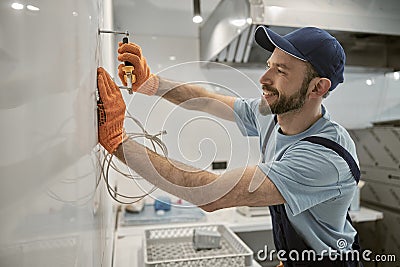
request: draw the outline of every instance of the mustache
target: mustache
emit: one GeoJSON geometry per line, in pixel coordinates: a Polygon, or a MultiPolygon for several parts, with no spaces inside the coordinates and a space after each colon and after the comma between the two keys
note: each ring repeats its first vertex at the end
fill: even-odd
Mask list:
{"type": "Polygon", "coordinates": [[[262,86],[262,90],[264,91],[268,91],[273,93],[275,94],[279,94],[278,90],[275,88],[269,85],[267,85],[263,84],[262,86]]]}

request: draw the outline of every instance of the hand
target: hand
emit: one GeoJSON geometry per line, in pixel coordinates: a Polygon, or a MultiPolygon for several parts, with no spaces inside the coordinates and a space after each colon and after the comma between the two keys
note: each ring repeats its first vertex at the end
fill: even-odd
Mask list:
{"type": "MultiPolygon", "coordinates": [[[[132,84],[132,91],[149,95],[153,95],[157,92],[159,84],[159,78],[155,75],[151,74],[150,69],[147,64],[145,58],[143,57],[141,47],[133,43],[124,43],[120,42],[118,50],[118,60],[122,62],[126,61],[131,63],[134,67],[132,74],[136,76],[136,82],[132,84]]],[[[121,63],[118,67],[118,74],[124,86],[127,86],[127,84],[124,77],[125,73],[122,69],[125,65],[121,63]]]]}
{"type": "Polygon", "coordinates": [[[119,88],[114,82],[109,75],[103,68],[99,67],[97,70],[97,80],[100,99],[97,104],[98,108],[98,136],[100,144],[110,153],[113,153],[124,140],[125,134],[123,127],[126,107],[119,88]]]}

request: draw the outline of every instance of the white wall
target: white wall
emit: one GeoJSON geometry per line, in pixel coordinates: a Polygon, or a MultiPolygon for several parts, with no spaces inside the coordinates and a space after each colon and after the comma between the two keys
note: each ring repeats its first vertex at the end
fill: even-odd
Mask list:
{"type": "MultiPolygon", "coordinates": [[[[104,24],[103,0],[69,0],[59,1],[47,0],[23,1],[23,10],[14,10],[11,5],[14,1],[5,0],[0,3],[0,101],[1,143],[2,151],[0,158],[0,266],[4,267],[103,266],[111,266],[112,224],[112,208],[110,199],[105,193],[103,181],[99,181],[100,168],[98,162],[96,100],[96,68],[101,62],[101,40],[98,35],[98,27],[104,24]],[[26,9],[28,3],[40,9],[35,11],[26,9]]],[[[108,11],[108,24],[111,19],[108,11]]]]}
{"type": "Polygon", "coordinates": [[[345,76],[345,83],[333,91],[331,96],[326,99],[325,103],[329,110],[333,119],[340,123],[347,128],[351,129],[360,128],[371,126],[373,122],[400,119],[400,81],[397,74],[393,73],[383,74],[377,73],[355,74],[347,73],[345,76]],[[371,80],[371,85],[367,85],[367,80],[371,80]]]}

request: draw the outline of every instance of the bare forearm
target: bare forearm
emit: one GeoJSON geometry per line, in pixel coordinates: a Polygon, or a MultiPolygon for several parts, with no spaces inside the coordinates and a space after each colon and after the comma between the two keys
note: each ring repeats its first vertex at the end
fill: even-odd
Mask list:
{"type": "Polygon", "coordinates": [[[200,204],[207,203],[206,194],[202,196],[198,194],[193,194],[193,191],[199,191],[199,189],[194,190],[194,188],[208,184],[217,179],[217,175],[206,171],[199,170],[195,168],[173,160],[161,156],[142,145],[132,140],[127,140],[118,147],[114,155],[141,176],[151,183],[163,190],[186,200],[195,204],[200,204]]]}
{"type": "Polygon", "coordinates": [[[207,107],[213,99],[212,94],[202,87],[194,84],[178,82],[168,80],[164,78],[159,77],[159,87],[156,95],[162,96],[165,99],[174,104],[186,109],[191,110],[207,111],[207,107]]]}
{"type": "Polygon", "coordinates": [[[198,85],[194,84],[171,81],[161,77],[159,77],[159,87],[156,95],[160,96],[172,103],[178,105],[183,108],[191,110],[196,110],[205,112],[227,120],[234,121],[233,108],[235,98],[230,96],[221,95],[210,92],[198,85]]]}
{"type": "Polygon", "coordinates": [[[239,168],[226,172],[219,176],[209,172],[200,170],[182,163],[174,161],[159,155],[134,141],[128,139],[122,144],[118,148],[114,155],[148,181],[163,190],[199,206],[208,211],[229,207],[238,206],[263,206],[279,204],[284,202],[282,196],[270,180],[255,166],[239,168]],[[248,190],[250,183],[253,178],[263,182],[256,191],[252,192],[248,190]]]}

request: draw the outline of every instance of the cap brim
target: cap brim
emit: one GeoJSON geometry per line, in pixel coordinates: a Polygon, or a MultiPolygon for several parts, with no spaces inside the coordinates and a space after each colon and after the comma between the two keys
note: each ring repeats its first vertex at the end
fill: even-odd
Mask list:
{"type": "Polygon", "coordinates": [[[263,25],[256,27],[255,36],[255,40],[257,44],[268,51],[273,52],[276,47],[288,54],[303,61],[308,61],[290,42],[283,37],[263,25]]]}

